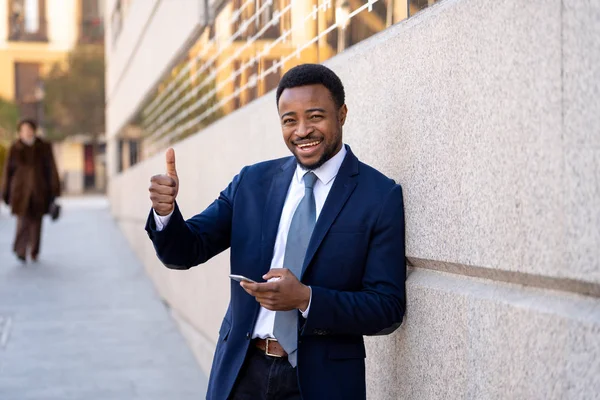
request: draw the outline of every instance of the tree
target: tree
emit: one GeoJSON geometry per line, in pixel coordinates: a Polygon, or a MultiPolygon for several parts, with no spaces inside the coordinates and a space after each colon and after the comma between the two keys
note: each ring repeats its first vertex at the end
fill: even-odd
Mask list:
{"type": "Polygon", "coordinates": [[[89,135],[96,144],[98,136],[105,133],[105,109],[104,78],[105,74],[104,49],[103,45],[79,45],[70,53],[66,64],[56,63],[44,81],[45,95],[44,99],[46,116],[44,121],[48,138],[55,140],[60,140],[70,136],[82,134],[89,135]]]}
{"type": "Polygon", "coordinates": [[[15,104],[0,97],[0,182],[2,182],[4,165],[6,157],[7,150],[12,140],[15,133],[19,115],[18,108],[15,104]]]}
{"type": "Polygon", "coordinates": [[[0,145],[6,145],[12,140],[16,130],[16,126],[18,121],[19,116],[19,112],[18,107],[14,103],[4,99],[0,98],[0,145]]]}

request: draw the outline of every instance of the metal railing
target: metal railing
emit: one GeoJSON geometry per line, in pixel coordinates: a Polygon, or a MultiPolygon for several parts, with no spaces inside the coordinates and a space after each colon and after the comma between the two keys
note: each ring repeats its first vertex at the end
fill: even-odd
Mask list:
{"type": "Polygon", "coordinates": [[[98,17],[94,17],[92,18],[87,18],[82,21],[80,25],[80,29],[79,38],[78,42],[82,44],[99,44],[104,42],[104,22],[102,18],[98,17]]]}
{"type": "Polygon", "coordinates": [[[429,0],[247,0],[234,9],[231,3],[221,9],[221,13],[215,21],[227,21],[208,26],[190,50],[186,59],[174,68],[168,76],[162,81],[125,130],[134,127],[136,132],[142,131],[143,141],[143,153],[146,157],[185,137],[197,132],[210,123],[275,88],[281,75],[288,69],[302,62],[322,62],[348,47],[406,18],[434,1],[429,0]],[[228,36],[222,32],[234,32],[228,36]]]}
{"type": "MultiPolygon", "coordinates": [[[[47,36],[49,22],[45,20],[40,21],[37,25],[37,29],[33,32],[27,30],[25,20],[16,18],[9,23],[8,40],[14,42],[48,42],[48,34],[47,36]]],[[[78,42],[84,44],[98,44],[104,42],[104,21],[100,18],[89,18],[80,22],[79,27],[79,35],[78,42]]]]}
{"type": "Polygon", "coordinates": [[[29,26],[28,28],[28,21],[18,15],[14,15],[9,18],[9,25],[8,40],[11,41],[40,42],[44,42],[48,41],[47,30],[47,20],[36,20],[35,25],[36,29],[34,30],[29,26]]]}

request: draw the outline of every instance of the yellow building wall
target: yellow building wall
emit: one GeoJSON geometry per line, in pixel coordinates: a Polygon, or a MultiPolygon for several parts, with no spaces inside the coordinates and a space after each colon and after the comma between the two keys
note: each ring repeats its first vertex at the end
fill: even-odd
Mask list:
{"type": "Polygon", "coordinates": [[[40,43],[17,43],[12,45],[7,49],[0,50],[0,97],[11,100],[15,99],[15,63],[20,62],[24,62],[37,63],[41,64],[41,73],[44,75],[49,72],[55,62],[61,62],[66,60],[69,52],[63,51],[52,51],[48,50],[49,45],[40,43]]]}
{"type": "Polygon", "coordinates": [[[47,32],[48,42],[24,42],[8,40],[9,26],[9,9],[8,0],[0,0],[0,97],[10,100],[14,100],[15,94],[15,63],[20,62],[40,63],[42,76],[48,72],[55,62],[65,61],[69,52],[77,42],[80,29],[79,23],[81,13],[79,0],[47,0],[45,13],[48,24],[47,32]]]}
{"type": "Polygon", "coordinates": [[[79,143],[74,143],[62,142],[60,148],[60,154],[56,154],[58,159],[60,156],[60,164],[61,170],[74,171],[78,171],[83,170],[84,165],[83,144],[79,143]]]}
{"type": "Polygon", "coordinates": [[[67,141],[69,140],[54,144],[54,153],[60,178],[63,188],[64,194],[78,194],[83,192],[84,151],[84,144],[79,142],[67,141]]]}
{"type": "Polygon", "coordinates": [[[0,21],[3,23],[0,23],[0,48],[4,43],[8,36],[9,29],[8,18],[8,7],[7,0],[0,0],[0,21]],[[8,23],[4,23],[5,20],[8,23]]]}

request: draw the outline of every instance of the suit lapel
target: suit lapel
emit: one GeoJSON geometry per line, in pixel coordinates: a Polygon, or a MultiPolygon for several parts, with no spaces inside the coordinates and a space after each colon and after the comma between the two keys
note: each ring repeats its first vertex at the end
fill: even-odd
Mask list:
{"type": "Polygon", "coordinates": [[[302,270],[302,277],[328,231],[332,224],[357,185],[356,178],[358,174],[358,160],[351,151],[349,146],[347,146],[347,154],[340,168],[317,221],[308,246],[302,270]]]}
{"type": "Polygon", "coordinates": [[[296,162],[294,157],[290,157],[273,176],[267,197],[263,213],[261,242],[262,246],[262,261],[263,273],[268,272],[272,260],[275,242],[283,208],[291,180],[293,176],[296,166],[296,162]]]}

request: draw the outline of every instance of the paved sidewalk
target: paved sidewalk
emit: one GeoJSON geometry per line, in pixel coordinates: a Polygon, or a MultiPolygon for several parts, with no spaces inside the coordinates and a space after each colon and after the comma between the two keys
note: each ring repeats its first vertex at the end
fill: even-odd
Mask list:
{"type": "Polygon", "coordinates": [[[155,291],[141,264],[132,252],[109,214],[106,200],[98,197],[63,200],[63,217],[56,224],[45,218],[40,261],[36,264],[21,265],[10,251],[15,223],[5,208],[0,211],[0,400],[133,400],[199,400],[205,397],[207,380],[155,291]]]}

